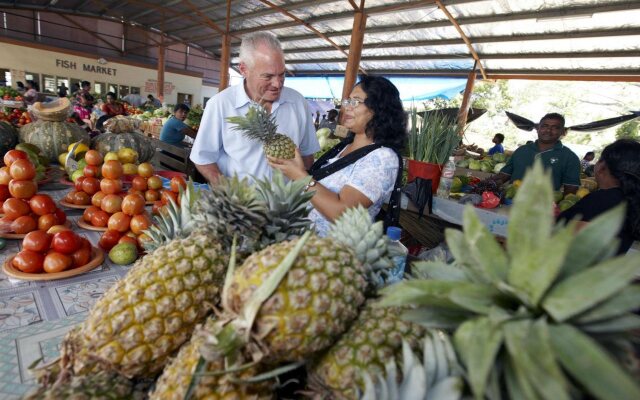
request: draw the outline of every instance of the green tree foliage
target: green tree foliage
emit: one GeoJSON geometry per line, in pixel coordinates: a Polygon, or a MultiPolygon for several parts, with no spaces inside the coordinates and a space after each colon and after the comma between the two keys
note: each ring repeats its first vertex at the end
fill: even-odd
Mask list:
{"type": "Polygon", "coordinates": [[[616,138],[618,139],[623,138],[640,139],[640,122],[633,120],[635,121],[629,121],[619,126],[616,130],[616,138]]]}

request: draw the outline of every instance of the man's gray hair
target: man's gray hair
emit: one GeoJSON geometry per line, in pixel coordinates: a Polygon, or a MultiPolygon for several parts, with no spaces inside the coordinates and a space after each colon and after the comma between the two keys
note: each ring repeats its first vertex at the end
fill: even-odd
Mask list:
{"type": "Polygon", "coordinates": [[[262,45],[266,46],[271,49],[278,51],[283,54],[281,43],[274,34],[264,31],[259,31],[243,36],[240,48],[239,57],[240,61],[245,63],[249,67],[253,67],[256,49],[262,45]]]}

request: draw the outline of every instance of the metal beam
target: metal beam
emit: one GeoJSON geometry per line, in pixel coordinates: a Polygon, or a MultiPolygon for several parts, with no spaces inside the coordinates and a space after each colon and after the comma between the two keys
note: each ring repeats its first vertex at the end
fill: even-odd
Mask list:
{"type": "Polygon", "coordinates": [[[219,26],[211,20],[211,19],[201,12],[197,10],[197,8],[188,0],[184,0],[181,2],[185,4],[203,20],[205,24],[220,34],[223,35],[227,34],[224,29],[219,26]]]}
{"type": "MultiPolygon", "coordinates": [[[[205,13],[212,10],[221,8],[226,7],[225,3],[221,3],[217,4],[211,5],[205,7],[199,8],[198,11],[205,13]]],[[[170,18],[166,19],[165,23],[170,23],[174,21],[184,17],[184,14],[181,13],[177,15],[170,18]]]]}
{"type": "MultiPolygon", "coordinates": [[[[134,21],[141,17],[150,13],[154,12],[151,8],[136,14],[129,17],[129,19],[134,21]]],[[[165,4],[164,3],[164,7],[171,7],[176,5],[182,1],[180,0],[174,0],[170,2],[165,4]]],[[[165,19],[163,23],[167,23],[169,19],[165,19]]],[[[176,17],[171,17],[174,18],[176,17]]]]}

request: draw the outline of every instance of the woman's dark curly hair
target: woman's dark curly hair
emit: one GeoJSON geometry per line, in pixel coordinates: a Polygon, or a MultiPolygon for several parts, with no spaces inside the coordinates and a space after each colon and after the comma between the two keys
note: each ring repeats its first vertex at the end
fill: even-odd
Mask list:
{"type": "Polygon", "coordinates": [[[374,142],[396,150],[400,150],[404,147],[407,137],[407,118],[397,88],[386,78],[379,76],[363,76],[356,86],[360,86],[367,96],[364,102],[367,107],[373,112],[373,117],[368,123],[365,130],[367,137],[372,138],[374,142]]]}
{"type": "Polygon", "coordinates": [[[620,139],[605,147],[601,155],[600,160],[604,162],[612,175],[620,182],[620,186],[627,203],[627,211],[625,227],[634,239],[640,239],[640,142],[632,139],[620,139]]]}

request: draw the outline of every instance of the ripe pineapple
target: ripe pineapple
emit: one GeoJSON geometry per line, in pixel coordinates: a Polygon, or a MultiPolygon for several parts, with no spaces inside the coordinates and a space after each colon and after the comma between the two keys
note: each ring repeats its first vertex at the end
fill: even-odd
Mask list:
{"type": "Polygon", "coordinates": [[[409,305],[418,307],[405,315],[427,327],[442,327],[454,331],[454,345],[466,368],[471,389],[476,398],[558,399],[583,398],[616,399],[640,399],[640,387],[616,359],[616,351],[629,345],[632,331],[640,328],[640,318],[632,312],[640,306],[640,289],[631,282],[640,272],[640,255],[635,254],[612,258],[618,246],[616,236],[624,218],[624,209],[619,207],[601,215],[576,233],[574,221],[566,226],[555,226],[552,211],[553,194],[549,176],[538,161],[517,193],[510,215],[506,253],[470,207],[464,213],[463,232],[450,230],[446,232],[447,243],[456,260],[455,264],[427,263],[421,267],[432,270],[437,279],[406,281],[383,290],[385,305],[409,305]]]}
{"type": "Polygon", "coordinates": [[[426,330],[419,325],[400,319],[401,308],[395,307],[379,307],[374,300],[368,300],[357,319],[332,347],[311,364],[309,381],[312,389],[317,393],[322,393],[331,398],[348,399],[356,399],[356,387],[364,387],[362,376],[365,372],[372,375],[382,373],[389,360],[400,359],[403,342],[408,343],[411,349],[417,350],[420,339],[424,336],[426,330]]]}
{"type": "Polygon", "coordinates": [[[426,400],[456,400],[461,399],[464,385],[461,375],[461,368],[458,364],[454,350],[447,335],[441,331],[433,331],[425,335],[422,354],[423,364],[414,354],[409,343],[403,340],[402,347],[402,381],[398,384],[398,373],[395,358],[390,358],[385,367],[385,374],[375,374],[375,383],[368,372],[364,374],[364,392],[360,398],[362,400],[398,400],[403,399],[426,400]]]}
{"type": "Polygon", "coordinates": [[[229,257],[221,244],[209,235],[196,231],[187,238],[175,240],[137,261],[128,274],[109,289],[95,305],[78,333],[66,338],[64,344],[70,349],[62,359],[63,367],[71,368],[74,374],[84,375],[105,368],[114,369],[127,377],[153,376],[160,371],[170,355],[188,340],[196,324],[202,320],[210,310],[207,304],[217,302],[229,257]]]}
{"type": "MultiPolygon", "coordinates": [[[[227,316],[217,326],[218,331],[206,336],[206,344],[203,348],[203,354],[208,360],[224,355],[233,355],[236,350],[243,349],[254,356],[255,360],[267,363],[290,362],[302,362],[313,354],[330,346],[357,316],[360,307],[365,299],[365,292],[371,278],[370,268],[357,258],[351,246],[329,238],[318,238],[307,233],[302,238],[273,245],[247,258],[241,268],[226,279],[222,302],[227,316]]],[[[346,212],[358,214],[360,223],[356,225],[345,224],[341,216],[332,229],[351,232],[351,238],[361,244],[360,254],[366,254],[367,245],[386,246],[386,242],[370,237],[370,232],[378,232],[382,235],[381,223],[372,224],[366,210],[360,207],[346,212]]],[[[374,248],[370,250],[383,254],[385,249],[374,248]]]]}
{"type": "MultiPolygon", "coordinates": [[[[230,399],[265,400],[273,398],[273,393],[270,382],[264,382],[252,384],[244,384],[236,382],[235,380],[251,377],[259,372],[258,367],[253,367],[238,373],[221,375],[210,374],[225,369],[225,366],[222,359],[210,362],[200,358],[200,347],[204,341],[202,336],[194,335],[190,341],[182,347],[177,355],[165,368],[162,374],[157,381],[154,390],[149,396],[149,400],[180,400],[184,399],[203,400],[230,399]],[[203,375],[194,381],[196,371],[203,375]],[[191,396],[186,395],[191,389],[191,396]]],[[[211,316],[204,325],[210,325],[215,321],[211,316]]],[[[235,360],[237,365],[241,364],[240,360],[235,360]]]]}
{"type": "Polygon", "coordinates": [[[268,156],[284,159],[294,159],[296,146],[292,139],[283,134],[277,133],[277,125],[275,121],[275,117],[271,114],[262,106],[256,104],[250,106],[248,112],[244,117],[236,116],[227,118],[227,121],[238,125],[234,129],[241,131],[243,135],[250,139],[259,140],[263,145],[264,153],[268,156]]]}

